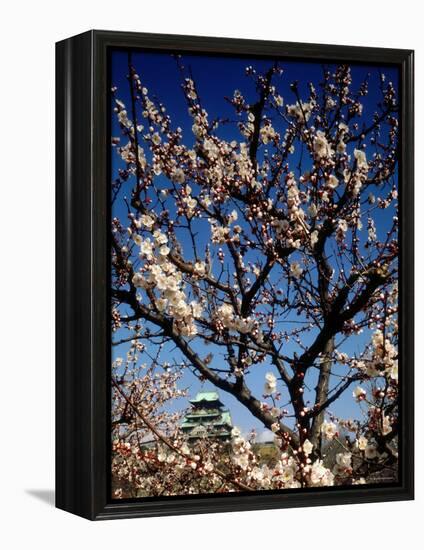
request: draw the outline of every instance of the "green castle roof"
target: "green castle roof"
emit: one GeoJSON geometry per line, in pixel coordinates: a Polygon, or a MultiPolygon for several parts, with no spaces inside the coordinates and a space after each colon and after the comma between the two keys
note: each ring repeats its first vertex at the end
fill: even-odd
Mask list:
{"type": "Polygon", "coordinates": [[[200,410],[200,412],[195,412],[186,414],[185,417],[188,418],[205,418],[221,416],[219,415],[222,414],[219,410],[208,411],[204,411],[200,410]]]}
{"type": "Polygon", "coordinates": [[[195,398],[191,400],[190,399],[190,403],[195,404],[199,403],[203,401],[210,402],[220,402],[218,393],[213,391],[209,391],[211,392],[198,392],[195,398]]]}

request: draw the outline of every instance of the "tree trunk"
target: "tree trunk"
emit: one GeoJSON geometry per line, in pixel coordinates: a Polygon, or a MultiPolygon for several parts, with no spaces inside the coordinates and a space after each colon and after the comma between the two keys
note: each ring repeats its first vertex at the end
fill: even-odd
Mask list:
{"type": "MultiPolygon", "coordinates": [[[[329,383],[332,365],[332,354],[334,350],[334,337],[331,337],[326,344],[324,349],[323,358],[316,388],[316,394],[315,405],[319,405],[323,403],[327,400],[329,387],[329,383]]],[[[322,410],[313,420],[311,430],[311,441],[316,451],[321,441],[321,427],[325,417],[325,410],[322,410]]]]}

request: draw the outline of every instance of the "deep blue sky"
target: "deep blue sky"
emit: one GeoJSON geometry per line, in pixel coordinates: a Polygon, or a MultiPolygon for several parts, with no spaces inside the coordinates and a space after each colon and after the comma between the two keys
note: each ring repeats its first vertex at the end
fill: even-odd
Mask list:
{"type": "MultiPolygon", "coordinates": [[[[182,61],[185,67],[190,70],[198,91],[202,105],[208,111],[210,121],[216,117],[236,120],[234,109],[224,98],[232,96],[235,89],[239,89],[247,100],[253,102],[256,97],[255,87],[252,79],[245,76],[245,67],[251,65],[260,73],[269,69],[274,60],[184,55],[182,61]]],[[[150,97],[156,96],[166,107],[171,116],[174,127],[179,126],[183,129],[184,143],[190,147],[195,140],[191,132],[192,120],[187,111],[187,106],[181,87],[181,74],[173,57],[164,53],[133,52],[132,59],[144,86],[148,88],[150,97]]],[[[284,70],[282,77],[276,77],[274,82],[287,105],[296,102],[289,84],[297,79],[301,98],[307,99],[308,95],[307,83],[312,81],[317,89],[322,77],[322,65],[318,63],[280,60],[280,65],[284,70]]],[[[368,97],[361,98],[364,108],[364,119],[370,119],[381,96],[379,88],[379,71],[384,72],[388,81],[392,81],[397,90],[398,86],[397,70],[393,68],[361,65],[352,67],[353,90],[357,89],[367,74],[370,73],[368,97]]],[[[111,60],[111,83],[118,88],[116,96],[129,107],[128,66],[127,51],[114,51],[111,60]]],[[[245,430],[255,426],[261,432],[263,427],[233,398],[221,391],[221,399],[230,408],[234,422],[245,430]]],[[[353,385],[347,395],[336,402],[331,410],[342,417],[357,416],[359,411],[352,398],[353,385]]],[[[249,374],[248,381],[260,399],[265,373],[271,369],[262,365],[249,374]]],[[[378,235],[384,234],[390,224],[393,211],[379,210],[374,218],[378,235]]],[[[369,335],[366,330],[363,336],[353,337],[339,349],[348,353],[360,352],[369,335]]],[[[218,130],[218,135],[227,140],[244,141],[235,124],[227,124],[218,130]]],[[[199,389],[211,389],[209,382],[202,385],[191,373],[184,375],[183,385],[188,387],[192,397],[199,389]]],[[[114,204],[112,214],[125,220],[126,212],[121,195],[114,204]]],[[[112,154],[112,178],[116,177],[117,169],[123,165],[119,157],[113,149],[112,154]]],[[[112,136],[119,136],[121,131],[112,112],[112,136]]],[[[127,347],[113,347],[113,357],[124,356],[127,347]]],[[[209,234],[204,232],[199,235],[200,248],[209,241],[209,234]]],[[[296,348],[289,345],[284,349],[288,355],[296,348]]],[[[185,253],[190,248],[183,243],[185,253]]],[[[187,405],[183,402],[177,406],[183,408],[187,405]]],[[[210,348],[203,347],[205,355],[210,348]]],[[[178,358],[178,353],[174,351],[173,356],[178,358]]]]}

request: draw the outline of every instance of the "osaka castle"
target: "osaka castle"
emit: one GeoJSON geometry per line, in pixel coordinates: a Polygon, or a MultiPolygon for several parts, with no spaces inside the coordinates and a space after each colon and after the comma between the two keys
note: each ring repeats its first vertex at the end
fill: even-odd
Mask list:
{"type": "Polygon", "coordinates": [[[182,423],[182,430],[187,435],[189,440],[194,440],[202,438],[212,438],[226,441],[230,439],[232,427],[232,421],[230,413],[228,409],[224,409],[224,404],[220,401],[218,393],[213,391],[209,392],[199,392],[194,399],[190,400],[192,406],[191,409],[185,416],[182,423]]]}

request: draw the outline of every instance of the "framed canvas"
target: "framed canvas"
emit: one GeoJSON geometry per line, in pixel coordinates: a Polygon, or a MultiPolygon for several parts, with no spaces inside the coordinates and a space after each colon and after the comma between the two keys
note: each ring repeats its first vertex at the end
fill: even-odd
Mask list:
{"type": "Polygon", "coordinates": [[[405,50],[115,32],[91,31],[57,43],[57,120],[56,181],[57,209],[56,506],[89,519],[100,519],[401,500],[413,498],[413,51],[405,50]]]}

